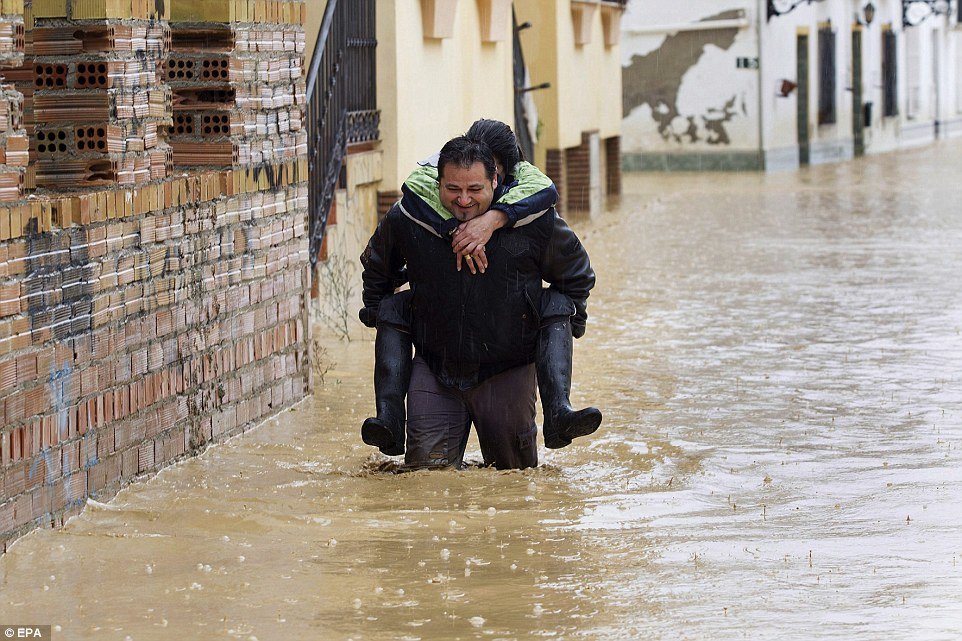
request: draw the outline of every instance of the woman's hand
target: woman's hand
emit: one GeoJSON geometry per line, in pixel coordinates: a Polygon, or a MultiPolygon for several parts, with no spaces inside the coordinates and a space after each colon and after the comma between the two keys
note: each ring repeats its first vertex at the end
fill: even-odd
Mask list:
{"type": "Polygon", "coordinates": [[[485,245],[490,239],[494,231],[507,225],[507,214],[498,210],[492,209],[479,216],[463,223],[456,228],[452,240],[452,249],[457,255],[457,268],[459,272],[463,261],[468,267],[472,274],[485,271],[488,265],[485,250],[485,245]]]}

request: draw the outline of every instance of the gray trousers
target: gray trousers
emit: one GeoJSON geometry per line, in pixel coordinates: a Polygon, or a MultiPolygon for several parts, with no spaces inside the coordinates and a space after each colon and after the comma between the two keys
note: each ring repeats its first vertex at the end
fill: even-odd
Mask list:
{"type": "Polygon", "coordinates": [[[412,467],[461,466],[472,422],[476,428],[485,464],[501,469],[520,469],[537,466],[537,427],[535,421],[536,370],[534,364],[519,367],[500,373],[467,392],[446,387],[440,384],[423,359],[415,356],[408,393],[407,448],[405,454],[405,464],[412,467]]]}

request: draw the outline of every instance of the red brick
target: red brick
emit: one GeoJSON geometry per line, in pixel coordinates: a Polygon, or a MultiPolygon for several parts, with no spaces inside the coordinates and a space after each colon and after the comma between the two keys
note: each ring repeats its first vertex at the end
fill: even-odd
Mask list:
{"type": "Polygon", "coordinates": [[[26,486],[26,479],[27,471],[26,464],[19,464],[6,469],[3,475],[3,497],[14,497],[23,493],[26,486]]]}
{"type": "Polygon", "coordinates": [[[63,482],[63,496],[66,505],[82,499],[86,497],[88,492],[88,472],[81,470],[64,477],[63,482]]]}
{"type": "Polygon", "coordinates": [[[11,461],[16,462],[22,460],[24,457],[24,428],[21,426],[12,430],[10,437],[12,446],[11,449],[11,461]]]}
{"type": "Polygon", "coordinates": [[[59,500],[54,498],[61,494],[55,490],[61,489],[57,486],[62,485],[62,481],[55,486],[42,487],[30,493],[32,508],[33,518],[37,519],[53,511],[55,502],[59,500]]]}
{"type": "Polygon", "coordinates": [[[83,435],[89,429],[90,423],[90,406],[89,402],[85,402],[78,405],[74,410],[76,418],[77,430],[78,435],[83,435]]]}
{"type": "Polygon", "coordinates": [[[121,478],[127,480],[133,479],[138,474],[139,466],[139,447],[133,447],[123,452],[121,456],[121,478]]]}
{"type": "Polygon", "coordinates": [[[88,496],[97,496],[100,491],[106,486],[107,482],[106,472],[107,468],[106,463],[99,463],[85,470],[86,474],[87,487],[86,492],[88,496]]]}
{"type": "Polygon", "coordinates": [[[25,417],[24,410],[24,396],[23,392],[17,392],[5,398],[4,403],[5,423],[8,424],[19,422],[25,417]]]}
{"type": "Polygon", "coordinates": [[[14,500],[14,529],[33,521],[33,503],[30,494],[22,494],[14,500]]]}
{"type": "Polygon", "coordinates": [[[104,460],[106,481],[108,485],[116,484],[122,478],[123,466],[122,456],[119,452],[108,457],[104,460]]]}
{"type": "Polygon", "coordinates": [[[24,461],[23,465],[24,475],[24,485],[22,491],[29,492],[44,484],[46,472],[46,462],[43,457],[36,457],[29,460],[24,461]]]}
{"type": "Polygon", "coordinates": [[[142,473],[153,469],[155,462],[155,441],[151,440],[147,440],[137,448],[137,471],[142,473]]]}
{"type": "Polygon", "coordinates": [[[15,510],[15,500],[8,500],[0,506],[0,533],[10,532],[15,529],[16,525],[15,510]]]}
{"type": "Polygon", "coordinates": [[[100,457],[98,455],[98,443],[99,439],[96,432],[90,431],[80,440],[80,463],[82,467],[87,468],[96,464],[100,457]]]}
{"type": "Polygon", "coordinates": [[[80,441],[73,441],[62,446],[60,451],[61,457],[61,466],[62,472],[66,475],[77,471],[80,467],[80,441]]]}

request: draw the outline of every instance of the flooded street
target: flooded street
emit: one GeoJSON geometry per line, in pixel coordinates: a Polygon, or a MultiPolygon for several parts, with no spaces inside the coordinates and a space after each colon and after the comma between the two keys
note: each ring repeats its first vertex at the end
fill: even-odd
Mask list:
{"type": "MultiPolygon", "coordinates": [[[[574,403],[597,405],[606,415],[600,432],[564,450],[542,451],[542,467],[520,473],[486,469],[398,474],[358,438],[361,420],[373,411],[372,341],[326,342],[325,376],[314,397],[249,433],[125,490],[107,504],[92,503],[62,530],[37,531],[23,538],[0,561],[0,623],[55,625],[54,639],[320,639],[324,640],[557,639],[946,640],[962,638],[962,213],[955,175],[962,164],[962,144],[955,143],[786,174],[626,174],[622,202],[598,221],[576,223],[599,276],[589,304],[588,334],[576,343],[574,403]]],[[[474,436],[467,459],[481,460],[474,436]]]]}

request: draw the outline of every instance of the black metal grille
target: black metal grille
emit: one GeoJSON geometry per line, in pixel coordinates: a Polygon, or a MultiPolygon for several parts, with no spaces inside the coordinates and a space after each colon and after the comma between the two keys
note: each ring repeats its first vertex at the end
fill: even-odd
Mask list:
{"type": "Polygon", "coordinates": [[[376,47],[375,0],[328,0],[308,77],[307,110],[309,137],[309,167],[310,171],[309,200],[311,255],[312,266],[317,261],[337,183],[348,145],[378,140],[380,115],[376,105],[376,47]]]}

